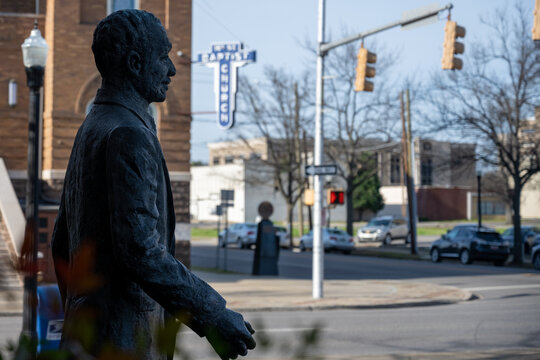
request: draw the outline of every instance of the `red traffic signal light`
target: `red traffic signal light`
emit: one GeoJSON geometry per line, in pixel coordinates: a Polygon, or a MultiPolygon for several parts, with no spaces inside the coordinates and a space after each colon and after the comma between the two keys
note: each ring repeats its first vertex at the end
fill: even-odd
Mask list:
{"type": "Polygon", "coordinates": [[[343,191],[333,190],[328,190],[327,195],[327,201],[328,205],[339,205],[344,204],[344,193],[343,191]]]}

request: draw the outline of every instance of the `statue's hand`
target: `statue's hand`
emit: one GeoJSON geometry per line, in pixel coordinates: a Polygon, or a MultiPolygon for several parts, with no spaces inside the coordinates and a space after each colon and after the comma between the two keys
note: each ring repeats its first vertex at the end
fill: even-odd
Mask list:
{"type": "Polygon", "coordinates": [[[255,332],[249,323],[243,319],[242,315],[229,309],[227,309],[214,320],[212,325],[207,329],[206,334],[207,339],[221,359],[225,360],[234,359],[239,355],[246,356],[248,350],[255,348],[256,343],[251,334],[255,332]]]}

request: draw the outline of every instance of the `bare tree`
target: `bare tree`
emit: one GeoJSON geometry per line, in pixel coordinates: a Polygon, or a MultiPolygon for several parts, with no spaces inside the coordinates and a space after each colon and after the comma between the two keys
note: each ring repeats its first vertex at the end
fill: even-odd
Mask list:
{"type": "Polygon", "coordinates": [[[353,192],[360,184],[356,179],[359,171],[367,166],[363,153],[384,148],[386,143],[397,137],[399,130],[399,109],[398,94],[400,89],[396,85],[397,81],[395,77],[391,77],[390,70],[397,60],[396,55],[374,45],[367,48],[372,52],[377,53],[376,74],[374,81],[374,91],[370,93],[359,93],[354,91],[355,71],[357,60],[358,44],[349,44],[334,50],[327,56],[325,64],[326,73],[324,106],[325,130],[325,153],[330,160],[338,165],[338,174],[345,182],[347,233],[353,234],[353,192]]]}
{"type": "Polygon", "coordinates": [[[490,32],[487,42],[481,43],[477,42],[468,47],[463,70],[443,74],[434,78],[434,88],[431,99],[438,110],[440,128],[456,130],[462,140],[469,139],[477,144],[477,159],[498,168],[509,177],[509,190],[505,191],[512,199],[514,234],[514,263],[522,263],[522,250],[520,206],[521,193],[524,186],[534,174],[540,171],[540,141],[538,124],[528,118],[534,115],[534,107],[539,105],[540,95],[540,84],[538,52],[531,38],[531,29],[532,9],[525,9],[522,3],[517,2],[515,7],[511,11],[505,8],[496,10],[488,17],[481,20],[490,32]]]}
{"type": "MultiPolygon", "coordinates": [[[[286,200],[289,238],[292,246],[292,230],[294,206],[303,194],[305,182],[302,166],[306,162],[301,158],[300,145],[300,136],[310,116],[312,110],[309,86],[309,80],[307,74],[298,79],[282,70],[268,67],[265,70],[265,79],[261,82],[255,83],[244,77],[240,77],[239,111],[253,127],[258,137],[264,138],[267,146],[267,154],[261,158],[262,164],[271,171],[275,186],[286,200]]],[[[241,136],[248,147],[250,143],[245,136],[241,136]]],[[[250,137],[254,136],[251,132],[250,137]]]]}

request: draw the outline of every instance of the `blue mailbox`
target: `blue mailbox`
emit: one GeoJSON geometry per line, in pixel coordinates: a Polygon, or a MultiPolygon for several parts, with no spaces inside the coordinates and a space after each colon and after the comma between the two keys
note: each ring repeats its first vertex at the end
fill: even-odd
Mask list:
{"type": "Polygon", "coordinates": [[[36,323],[37,327],[38,345],[38,353],[44,350],[51,350],[58,349],[62,332],[64,316],[61,297],[58,286],[56,284],[52,285],[48,285],[38,286],[37,291],[38,304],[37,309],[37,319],[36,323]]]}

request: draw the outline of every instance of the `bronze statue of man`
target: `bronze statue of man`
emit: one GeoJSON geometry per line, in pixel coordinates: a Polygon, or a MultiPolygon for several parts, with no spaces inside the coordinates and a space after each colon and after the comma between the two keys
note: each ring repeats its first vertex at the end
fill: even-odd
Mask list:
{"type": "Polygon", "coordinates": [[[96,95],[93,107],[77,133],[66,173],[62,198],[53,236],[53,257],[64,308],[65,318],[61,347],[76,352],[81,351],[98,357],[121,353],[139,359],[164,359],[172,354],[163,354],[161,340],[155,335],[170,315],[184,322],[201,336],[205,336],[222,359],[235,358],[254,348],[253,330],[240,314],[226,308],[226,301],[205,282],[193,274],[173,256],[175,243],[174,235],[175,218],[168,172],[153,120],[147,111],[150,102],[164,102],[169,84],[176,70],[168,55],[171,45],[159,20],[151,13],[139,10],[123,10],[112,13],[99,23],[94,32],[92,49],[97,67],[102,77],[102,84],[96,95]]]}

